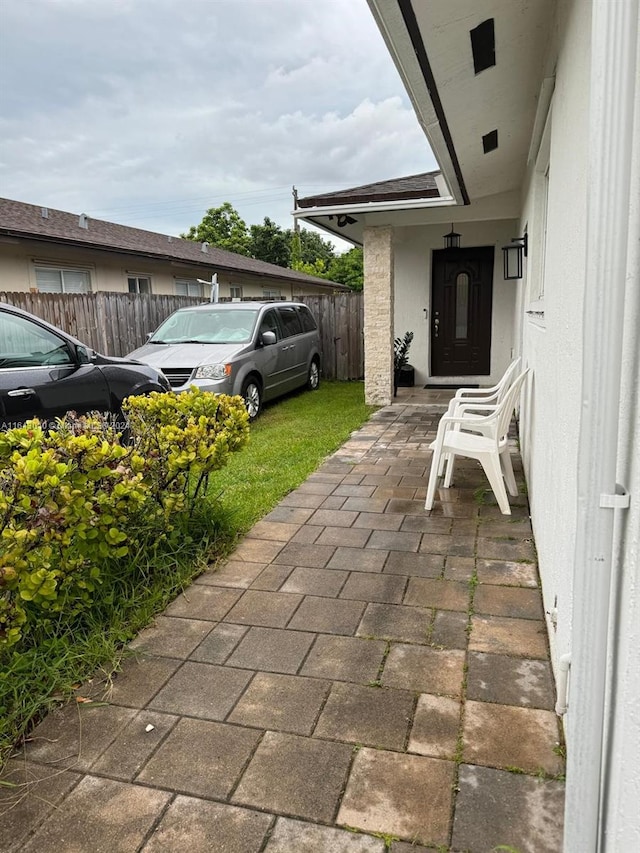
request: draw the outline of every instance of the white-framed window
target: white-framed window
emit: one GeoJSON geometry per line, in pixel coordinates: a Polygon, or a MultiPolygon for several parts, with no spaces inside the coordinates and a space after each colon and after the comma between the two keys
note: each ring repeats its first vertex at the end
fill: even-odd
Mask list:
{"type": "Polygon", "coordinates": [[[128,293],[147,294],[151,294],[151,284],[150,277],[142,275],[128,274],[127,278],[128,284],[128,293]]]}
{"type": "Polygon", "coordinates": [[[544,300],[546,272],[547,238],[547,226],[551,162],[551,148],[552,108],[550,107],[546,119],[536,160],[534,178],[534,202],[537,221],[537,252],[534,269],[535,278],[531,292],[530,297],[539,301],[544,300]]]}
{"type": "Polygon", "coordinates": [[[177,279],[175,281],[175,291],[177,295],[181,295],[201,297],[204,295],[203,284],[197,280],[177,279]]]}
{"type": "Polygon", "coordinates": [[[91,281],[89,269],[73,269],[35,266],[36,285],[40,292],[64,293],[85,293],[91,291],[91,281]]]}
{"type": "Polygon", "coordinates": [[[263,299],[281,299],[281,289],[275,289],[263,288],[263,299]]]}
{"type": "Polygon", "coordinates": [[[242,286],[230,286],[230,297],[233,299],[242,299],[243,295],[243,290],[242,286]]]}
{"type": "Polygon", "coordinates": [[[548,199],[549,189],[550,165],[548,161],[544,173],[541,189],[542,198],[541,207],[541,226],[540,237],[541,241],[540,252],[540,267],[538,289],[538,299],[542,300],[544,296],[546,273],[547,232],[548,199]]]}

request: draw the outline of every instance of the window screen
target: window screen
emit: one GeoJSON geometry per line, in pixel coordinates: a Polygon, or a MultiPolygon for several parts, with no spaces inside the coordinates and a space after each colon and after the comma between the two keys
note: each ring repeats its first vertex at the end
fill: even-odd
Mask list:
{"type": "Polygon", "coordinates": [[[129,293],[151,293],[150,277],[142,276],[128,276],[128,289],[129,293]]]}
{"type": "Polygon", "coordinates": [[[203,286],[200,282],[193,280],[175,280],[175,291],[177,295],[197,296],[198,297],[203,296],[203,286]]]}
{"type": "Polygon", "coordinates": [[[67,293],[81,293],[90,292],[90,274],[88,270],[77,270],[36,267],[35,271],[36,275],[36,284],[40,292],[67,293]]]}

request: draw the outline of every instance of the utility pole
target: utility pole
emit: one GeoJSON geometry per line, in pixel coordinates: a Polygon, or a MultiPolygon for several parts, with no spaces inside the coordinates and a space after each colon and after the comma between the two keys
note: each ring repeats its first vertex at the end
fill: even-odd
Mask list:
{"type": "MultiPolygon", "coordinates": [[[[293,201],[294,205],[294,210],[297,210],[298,206],[298,193],[297,189],[294,185],[292,188],[293,201]]],[[[296,217],[294,217],[294,232],[297,234],[299,231],[299,223],[296,217]]]]}

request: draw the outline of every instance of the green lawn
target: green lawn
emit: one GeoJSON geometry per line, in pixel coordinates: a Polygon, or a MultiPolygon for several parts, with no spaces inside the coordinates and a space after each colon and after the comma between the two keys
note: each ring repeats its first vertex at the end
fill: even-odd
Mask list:
{"type": "Polygon", "coordinates": [[[374,409],[364,405],[363,385],[359,382],[345,383],[332,382],[322,384],[317,392],[301,392],[267,407],[252,426],[249,445],[239,453],[232,456],[227,466],[210,479],[209,495],[220,495],[220,502],[234,529],[240,534],[246,532],[253,523],[272,509],[282,497],[295,488],[329,455],[334,451],[366,420],[374,409]]]}
{"type": "Polygon", "coordinates": [[[112,562],[90,610],[71,624],[52,621],[34,637],[0,653],[0,765],[12,747],[46,711],[68,697],[74,687],[102,668],[108,678],[126,652],[126,643],[159,612],[207,566],[223,559],[245,531],[302,481],[356,429],[366,420],[373,409],[364,405],[363,383],[323,383],[318,391],[295,394],[268,407],[252,426],[249,445],[231,457],[227,466],[211,477],[208,494],[197,507],[177,546],[170,551],[160,542],[152,552],[141,548],[134,555],[112,562]]]}

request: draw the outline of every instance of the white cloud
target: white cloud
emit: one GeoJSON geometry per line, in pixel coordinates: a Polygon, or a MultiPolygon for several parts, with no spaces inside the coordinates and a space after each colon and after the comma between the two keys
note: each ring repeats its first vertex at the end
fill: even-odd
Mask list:
{"type": "Polygon", "coordinates": [[[291,185],[295,183],[302,195],[347,187],[436,167],[365,0],[147,0],[2,0],[0,138],[0,191],[4,196],[170,233],[183,231],[201,219],[205,209],[229,199],[249,224],[268,215],[283,225],[290,225],[291,185]]]}

